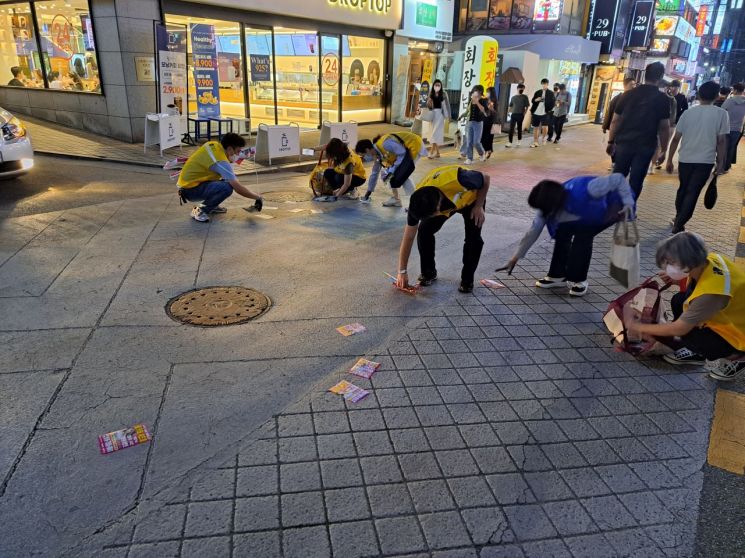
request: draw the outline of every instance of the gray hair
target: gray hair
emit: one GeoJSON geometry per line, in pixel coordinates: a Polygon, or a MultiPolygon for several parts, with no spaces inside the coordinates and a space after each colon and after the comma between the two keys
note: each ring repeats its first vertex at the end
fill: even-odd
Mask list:
{"type": "Polygon", "coordinates": [[[676,264],[682,268],[690,270],[705,264],[707,260],[708,250],[704,241],[700,235],[689,232],[680,232],[665,239],[658,244],[656,255],[656,263],[661,269],[669,263],[676,264]]]}

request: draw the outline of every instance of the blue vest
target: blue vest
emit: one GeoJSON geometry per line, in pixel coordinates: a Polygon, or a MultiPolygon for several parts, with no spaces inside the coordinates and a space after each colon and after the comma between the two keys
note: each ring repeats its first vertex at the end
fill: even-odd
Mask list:
{"type": "MultiPolygon", "coordinates": [[[[567,194],[563,209],[568,212],[579,217],[574,223],[590,226],[610,225],[619,219],[618,212],[622,209],[624,204],[618,192],[613,191],[600,198],[595,198],[588,193],[588,184],[597,176],[580,176],[571,179],[563,184],[567,194]]],[[[550,218],[547,222],[548,231],[552,238],[555,236],[559,223],[550,218]]]]}

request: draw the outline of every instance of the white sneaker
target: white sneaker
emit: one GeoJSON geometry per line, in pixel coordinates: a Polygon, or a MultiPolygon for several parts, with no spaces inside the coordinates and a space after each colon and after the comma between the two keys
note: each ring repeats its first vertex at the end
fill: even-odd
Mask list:
{"type": "Polygon", "coordinates": [[[465,165],[469,165],[473,164],[473,160],[469,159],[467,159],[462,163],[465,165]]]}
{"type": "Polygon", "coordinates": [[[506,143],[505,146],[505,148],[512,148],[513,146],[513,144],[511,143],[506,143]]]}
{"type": "Polygon", "coordinates": [[[535,286],[539,288],[546,289],[561,288],[565,288],[567,284],[566,280],[563,278],[554,278],[547,276],[542,279],[536,281],[535,286]]]}
{"type": "Polygon", "coordinates": [[[399,198],[396,198],[392,196],[382,204],[385,207],[400,207],[403,205],[402,204],[399,198]]]}
{"type": "Polygon", "coordinates": [[[532,148],[536,148],[540,145],[538,143],[534,141],[530,146],[532,148]]]}
{"type": "Polygon", "coordinates": [[[196,221],[201,222],[209,222],[210,219],[208,214],[203,211],[201,207],[196,206],[192,209],[191,213],[191,217],[196,221]]]}
{"type": "Polygon", "coordinates": [[[485,153],[479,156],[480,163],[481,162],[485,162],[486,160],[486,155],[485,153]]]}
{"type": "Polygon", "coordinates": [[[653,166],[650,166],[650,167],[647,174],[652,175],[656,174],[656,172],[653,166]]]}
{"type": "Polygon", "coordinates": [[[371,196],[364,196],[359,198],[359,202],[365,204],[370,204],[371,202],[371,196]]]}
{"type": "Polygon", "coordinates": [[[587,292],[588,288],[588,284],[587,280],[582,282],[568,282],[569,287],[569,296],[580,297],[584,296],[587,292]]]}
{"type": "Polygon", "coordinates": [[[709,376],[714,379],[721,381],[733,381],[745,371],[745,361],[733,361],[726,359],[719,359],[706,368],[709,370],[709,376]]]}

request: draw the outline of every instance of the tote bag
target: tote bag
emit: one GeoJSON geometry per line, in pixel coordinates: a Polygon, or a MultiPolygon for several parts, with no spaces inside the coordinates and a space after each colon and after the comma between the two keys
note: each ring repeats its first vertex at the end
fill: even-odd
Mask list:
{"type": "Polygon", "coordinates": [[[627,288],[631,288],[637,286],[640,280],[640,252],[637,227],[634,221],[625,220],[616,224],[613,237],[613,244],[611,249],[610,266],[610,276],[627,288]]]}

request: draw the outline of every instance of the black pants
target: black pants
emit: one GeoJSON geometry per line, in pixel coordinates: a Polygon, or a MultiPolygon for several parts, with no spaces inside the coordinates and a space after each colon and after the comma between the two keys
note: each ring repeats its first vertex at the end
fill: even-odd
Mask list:
{"type": "MultiPolygon", "coordinates": [[[[335,190],[342,187],[344,183],[344,179],[345,175],[337,172],[333,168],[329,168],[324,171],[324,178],[329,185],[331,187],[335,190]]],[[[355,175],[352,175],[351,183],[348,192],[353,192],[355,188],[364,184],[366,179],[355,175]]]]}
{"type": "Polygon", "coordinates": [[[589,226],[570,222],[560,224],[557,229],[554,248],[548,276],[554,278],[564,278],[571,282],[581,282],[586,281],[592,255],[594,237],[611,225],[589,226]]]}
{"type": "Polygon", "coordinates": [[[525,115],[524,113],[517,114],[513,113],[511,117],[509,132],[509,142],[512,143],[514,135],[515,129],[517,129],[517,135],[518,141],[522,140],[522,135],[523,123],[525,115]]]}
{"type": "Polygon", "coordinates": [[[672,232],[676,233],[684,230],[686,224],[691,218],[694,212],[700,194],[712,172],[713,164],[689,163],[679,162],[679,187],[677,191],[675,202],[676,212],[676,216],[672,232]]]}
{"type": "MultiPolygon", "coordinates": [[[[731,344],[711,329],[704,327],[696,327],[687,334],[681,337],[680,341],[673,338],[656,338],[661,342],[675,349],[685,347],[709,360],[716,360],[722,358],[727,358],[738,352],[731,344]]],[[[675,293],[671,300],[671,309],[676,320],[682,315],[684,302],[692,293],[695,286],[694,282],[690,279],[688,289],[684,292],[675,293]]]]}
{"type": "Polygon", "coordinates": [[[554,116],[554,129],[556,136],[555,140],[560,141],[563,130],[563,126],[567,120],[566,114],[561,116],[554,116]]]}
{"type": "Polygon", "coordinates": [[[727,160],[725,166],[725,170],[729,170],[732,165],[736,163],[737,147],[742,135],[739,131],[730,131],[730,133],[727,137],[727,160]]]}
{"type": "Polygon", "coordinates": [[[390,187],[394,189],[399,188],[403,185],[415,170],[415,164],[408,150],[402,161],[395,170],[390,180],[390,187]]]}
{"type": "MultiPolygon", "coordinates": [[[[471,204],[458,212],[462,215],[464,221],[465,237],[463,251],[463,265],[461,277],[461,282],[466,285],[473,285],[475,272],[478,266],[482,249],[484,244],[481,234],[481,227],[476,226],[471,216],[471,210],[475,205],[471,204]]],[[[444,216],[435,216],[420,222],[417,234],[417,244],[420,255],[421,267],[421,274],[425,277],[429,278],[437,275],[435,259],[435,235],[449,218],[444,216]]]]}
{"type": "Polygon", "coordinates": [[[551,141],[553,138],[555,130],[555,118],[552,113],[546,114],[546,119],[548,130],[547,141],[551,141]]]}
{"type": "Polygon", "coordinates": [[[627,144],[617,144],[614,156],[614,167],[613,172],[623,174],[628,180],[635,197],[638,199],[643,187],[643,183],[656,150],[656,145],[652,147],[643,147],[627,144]]]}
{"type": "Polygon", "coordinates": [[[493,117],[484,121],[483,131],[482,132],[481,143],[484,151],[493,152],[493,146],[494,134],[491,133],[491,129],[493,124],[493,117]]]}

